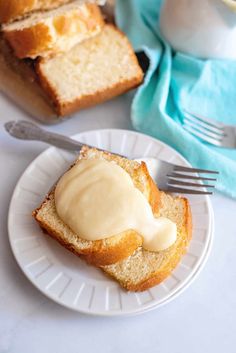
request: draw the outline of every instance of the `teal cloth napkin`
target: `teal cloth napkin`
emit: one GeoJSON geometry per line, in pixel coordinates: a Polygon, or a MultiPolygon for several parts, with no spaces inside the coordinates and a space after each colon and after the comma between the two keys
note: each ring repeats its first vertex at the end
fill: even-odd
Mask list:
{"type": "Polygon", "coordinates": [[[236,150],[221,149],[204,143],[194,137],[183,129],[181,113],[186,109],[229,124],[236,124],[236,61],[224,60],[202,60],[177,52],[173,52],[170,47],[159,35],[158,21],[162,0],[117,0],[116,13],[116,19],[119,26],[128,36],[136,50],[144,50],[150,59],[150,66],[145,78],[145,82],[138,90],[132,103],[131,116],[134,127],[138,130],[153,136],[166,143],[178,151],[195,167],[216,170],[220,172],[216,189],[236,199],[236,150]]]}

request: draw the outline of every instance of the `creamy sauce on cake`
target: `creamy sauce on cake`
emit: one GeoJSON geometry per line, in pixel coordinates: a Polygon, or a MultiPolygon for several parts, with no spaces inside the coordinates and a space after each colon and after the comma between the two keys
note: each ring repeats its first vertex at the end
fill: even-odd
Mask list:
{"type": "Polygon", "coordinates": [[[82,160],[63,175],[56,186],[55,195],[55,202],[57,212],[62,221],[68,225],[72,230],[82,238],[88,240],[99,240],[107,238],[125,231],[133,229],[143,237],[143,247],[148,250],[153,251],[158,251],[163,250],[169,247],[175,242],[177,234],[176,224],[167,218],[163,217],[155,218],[152,211],[151,207],[143,193],[135,187],[131,177],[126,171],[115,163],[97,159],[91,159],[89,160],[82,160]]]}

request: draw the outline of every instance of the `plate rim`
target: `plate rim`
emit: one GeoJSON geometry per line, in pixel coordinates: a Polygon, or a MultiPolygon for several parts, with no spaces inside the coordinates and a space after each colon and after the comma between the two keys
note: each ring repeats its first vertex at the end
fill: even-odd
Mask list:
{"type": "MultiPolygon", "coordinates": [[[[95,316],[111,317],[128,316],[134,316],[156,309],[167,304],[173,300],[191,285],[191,284],[204,267],[211,250],[213,241],[214,221],[214,214],[210,199],[208,195],[204,195],[209,211],[209,226],[207,234],[207,245],[205,250],[198,260],[198,267],[193,271],[191,271],[191,276],[187,277],[182,283],[182,285],[164,299],[157,304],[153,303],[149,306],[143,309],[139,308],[122,311],[95,311],[84,310],[80,308],[72,306],[66,303],[61,301],[42,288],[30,277],[28,273],[20,263],[18,260],[10,233],[10,226],[11,228],[10,220],[14,198],[17,188],[21,181],[36,161],[42,157],[42,155],[53,151],[54,150],[60,150],[58,147],[50,146],[43,151],[31,161],[20,176],[13,190],[9,206],[8,215],[8,236],[11,249],[15,259],[18,265],[29,281],[44,295],[58,304],[69,309],[79,313],[95,316]]],[[[124,129],[108,128],[102,129],[93,129],[80,132],[71,136],[72,138],[77,139],[79,135],[96,132],[119,132],[137,135],[141,135],[161,145],[161,146],[169,149],[189,166],[192,166],[180,153],[165,143],[153,137],[138,131],[124,129]]]]}

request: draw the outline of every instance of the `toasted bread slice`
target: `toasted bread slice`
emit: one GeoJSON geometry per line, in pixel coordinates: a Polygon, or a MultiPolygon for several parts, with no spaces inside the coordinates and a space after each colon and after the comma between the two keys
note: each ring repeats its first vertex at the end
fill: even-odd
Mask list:
{"type": "Polygon", "coordinates": [[[119,262],[108,266],[102,267],[102,270],[119,282],[121,286],[130,291],[143,291],[158,284],[167,278],[180,261],[187,248],[191,238],[192,232],[192,221],[189,203],[187,199],[180,197],[173,197],[162,192],[160,192],[160,201],[157,216],[161,216],[166,217],[176,223],[177,227],[177,241],[170,247],[163,251],[157,252],[153,252],[145,250],[141,247],[137,249],[135,253],[129,257],[119,262]]]}
{"type": "MultiPolygon", "coordinates": [[[[81,239],[78,234],[75,234],[59,217],[56,211],[54,197],[54,189],[46,198],[40,207],[33,212],[35,219],[43,229],[65,247],[77,255],[82,255],[86,261],[97,266],[105,265],[114,263],[131,255],[142,243],[142,237],[136,232],[132,230],[128,230],[119,234],[113,235],[106,239],[94,241],[89,241],[81,239]]],[[[81,159],[104,159],[117,164],[129,173],[136,187],[145,195],[151,206],[154,214],[157,213],[159,206],[159,191],[149,174],[145,163],[140,163],[133,161],[108,153],[84,147],[78,159],[75,163],[79,163],[81,159]]]]}
{"type": "Polygon", "coordinates": [[[96,36],[77,45],[65,54],[48,59],[40,60],[37,67],[37,70],[41,84],[53,100],[58,114],[63,116],[71,113],[77,110],[97,104],[123,93],[139,85],[143,79],[143,74],[133,50],[128,40],[125,35],[112,25],[105,25],[102,31],[96,36]]]}
{"type": "MultiPolygon", "coordinates": [[[[74,0],[0,0],[0,23],[6,23],[11,22],[17,19],[24,17],[32,12],[49,10],[71,2],[74,0]]],[[[102,6],[104,4],[104,0],[89,0],[102,6]]],[[[81,3],[87,2],[84,0],[80,0],[81,3]]]]}
{"type": "Polygon", "coordinates": [[[3,32],[6,39],[14,50],[15,55],[19,58],[30,58],[34,59],[39,56],[42,57],[46,57],[60,53],[67,52],[75,45],[86,39],[99,33],[104,25],[103,17],[99,8],[96,4],[83,4],[78,0],[68,4],[64,5],[56,9],[46,12],[41,12],[34,14],[27,18],[20,21],[15,22],[3,26],[3,32]]]}

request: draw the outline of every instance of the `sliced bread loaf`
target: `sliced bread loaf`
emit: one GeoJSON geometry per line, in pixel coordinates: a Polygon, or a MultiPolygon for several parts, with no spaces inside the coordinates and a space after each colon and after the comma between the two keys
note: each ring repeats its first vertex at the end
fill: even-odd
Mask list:
{"type": "Polygon", "coordinates": [[[56,110],[59,115],[66,115],[83,108],[91,106],[109,99],[125,92],[141,83],[143,78],[143,73],[138,63],[137,59],[129,42],[125,35],[112,25],[105,25],[102,31],[96,36],[79,44],[66,53],[47,60],[40,60],[37,70],[41,84],[51,97],[54,102],[56,110]]]}
{"type": "MultiPolygon", "coordinates": [[[[38,11],[43,11],[58,7],[58,6],[66,4],[74,0],[0,0],[0,24],[10,22],[23,17],[33,12],[38,11]]],[[[103,5],[105,0],[91,0],[88,2],[92,2],[103,5]]],[[[85,2],[85,0],[80,0],[81,4],[85,2]]]]}
{"type": "Polygon", "coordinates": [[[105,273],[111,276],[122,285],[121,286],[130,291],[143,291],[161,282],[170,275],[172,271],[178,264],[186,250],[191,238],[192,230],[192,224],[190,207],[187,199],[180,197],[173,197],[162,192],[160,194],[160,202],[157,216],[161,216],[166,217],[176,223],[177,227],[177,240],[172,246],[165,250],[158,252],[153,252],[145,250],[141,247],[137,249],[135,253],[129,257],[119,262],[102,268],[105,273]]]}
{"type": "Polygon", "coordinates": [[[19,58],[31,58],[33,59],[39,56],[46,57],[60,53],[69,51],[73,46],[86,39],[99,33],[104,24],[103,18],[99,7],[95,4],[83,4],[78,0],[68,4],[64,5],[56,9],[46,12],[40,12],[32,15],[26,19],[8,24],[3,26],[3,32],[6,39],[14,50],[15,55],[19,58]]]}
{"type": "MultiPolygon", "coordinates": [[[[97,266],[111,264],[121,260],[131,255],[142,243],[142,237],[136,232],[132,230],[128,230],[119,234],[113,235],[106,239],[94,241],[88,241],[81,238],[70,229],[59,217],[56,211],[54,196],[54,189],[48,195],[40,207],[33,212],[33,216],[39,224],[48,234],[54,238],[65,247],[77,255],[82,255],[86,261],[97,266]]],[[[78,159],[75,163],[79,163],[81,159],[104,159],[117,164],[129,173],[136,187],[145,195],[151,206],[154,214],[158,212],[159,206],[159,191],[150,176],[144,163],[141,164],[115,155],[84,147],[78,159]]]]}

